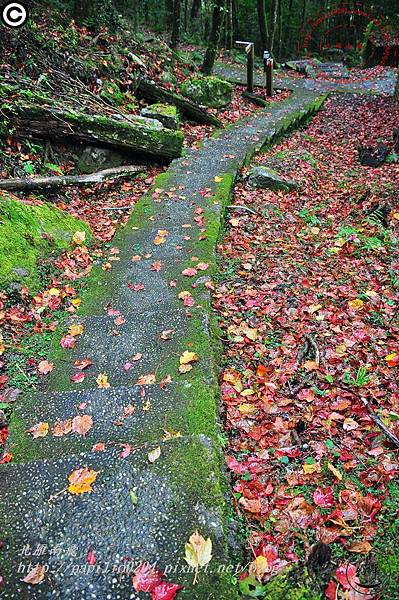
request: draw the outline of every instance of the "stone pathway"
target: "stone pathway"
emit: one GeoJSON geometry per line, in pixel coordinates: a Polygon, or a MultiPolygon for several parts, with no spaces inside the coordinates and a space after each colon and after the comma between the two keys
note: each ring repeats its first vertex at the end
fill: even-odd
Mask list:
{"type": "Polygon", "coordinates": [[[229,547],[222,456],[218,441],[217,337],[211,335],[210,290],[205,286],[216,267],[214,252],[222,220],[239,167],[264,145],[311,115],[325,99],[316,92],[300,89],[288,99],[204,142],[203,147],[172,163],[166,174],[160,177],[153,192],[139,201],[126,227],[116,237],[112,245],[120,251],[109,272],[96,267],[79,313],[71,322],[85,326],[74,350],[63,350],[57,340],[51,358],[57,366],[38,392],[18,400],[10,427],[9,450],[14,454],[14,462],[0,467],[0,539],[6,542],[1,552],[1,573],[5,582],[2,598],[122,599],[149,598],[149,594],[136,593],[126,572],[132,571],[143,561],[156,562],[158,567],[168,571],[167,580],[186,586],[177,597],[195,600],[233,600],[238,596],[227,567],[236,562],[229,547]],[[195,586],[184,559],[184,545],[195,530],[213,541],[213,559],[195,586]],[[92,492],[74,496],[65,490],[70,472],[86,466],[98,472],[92,492]],[[94,424],[85,437],[73,433],[57,438],[50,432],[55,422],[90,414],[94,424]],[[74,361],[87,358],[93,361],[82,384],[70,382],[74,361]],[[36,563],[47,567],[46,578],[38,585],[29,585],[20,581],[36,563]],[[199,359],[187,374],[178,373],[179,357],[186,351],[197,353],[199,359]],[[49,435],[34,440],[26,430],[40,422],[50,423],[49,435]],[[186,308],[177,295],[188,290],[194,299],[194,306],[186,308]],[[109,389],[99,389],[95,380],[100,373],[108,375],[109,389]],[[138,377],[155,374],[156,384],[137,385],[138,377]],[[148,453],[159,446],[162,454],[152,465],[148,453]],[[194,277],[185,277],[181,271],[200,265],[194,277]],[[132,452],[122,459],[123,444],[131,444],[132,452]],[[94,551],[97,564],[88,564],[88,551],[94,551]],[[92,446],[104,442],[106,450],[94,453],[92,446]],[[170,375],[171,382],[160,386],[161,380],[170,375]],[[117,310],[125,322],[116,324],[117,310]],[[134,361],[136,353],[142,354],[141,360],[134,361]],[[155,261],[159,270],[150,268],[155,261]]]}
{"type": "MultiPolygon", "coordinates": [[[[347,78],[351,71],[335,63],[322,63],[307,68],[312,77],[299,79],[289,78],[282,69],[275,73],[274,84],[276,89],[285,89],[294,90],[305,89],[321,92],[334,92],[388,94],[392,95],[395,89],[396,77],[395,69],[385,67],[379,78],[369,76],[366,69],[364,78],[356,82],[347,78]]],[[[239,65],[233,65],[217,62],[214,73],[232,82],[246,84],[246,69],[239,65]]],[[[265,86],[265,74],[258,68],[254,75],[254,85],[265,86]]],[[[303,64],[308,61],[290,61],[294,63],[303,64]]]]}

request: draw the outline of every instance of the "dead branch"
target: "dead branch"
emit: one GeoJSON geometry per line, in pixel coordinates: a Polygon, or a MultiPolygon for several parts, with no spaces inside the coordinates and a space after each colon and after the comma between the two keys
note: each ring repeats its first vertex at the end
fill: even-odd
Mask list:
{"type": "Polygon", "coordinates": [[[0,179],[0,189],[10,191],[27,191],[41,189],[53,189],[61,187],[77,185],[80,186],[101,183],[106,180],[119,178],[132,177],[146,170],[146,167],[141,165],[130,165],[102,170],[94,173],[84,175],[72,176],[30,177],[11,179],[0,179]]]}

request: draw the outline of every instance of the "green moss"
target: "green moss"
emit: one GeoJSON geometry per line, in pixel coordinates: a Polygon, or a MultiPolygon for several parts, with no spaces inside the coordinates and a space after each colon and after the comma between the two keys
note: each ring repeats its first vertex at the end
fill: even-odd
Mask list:
{"type": "Polygon", "coordinates": [[[177,110],[176,106],[168,104],[158,103],[151,105],[148,107],[152,112],[157,113],[162,115],[171,116],[173,117],[177,115],[177,110]]]}
{"type": "Polygon", "coordinates": [[[212,77],[193,77],[186,80],[183,83],[180,87],[182,94],[197,103],[214,108],[221,108],[232,102],[233,92],[233,88],[232,84],[220,78],[211,76],[212,77]]]}
{"type": "Polygon", "coordinates": [[[115,106],[121,106],[124,101],[124,95],[121,91],[118,85],[113,82],[105,81],[103,84],[100,94],[101,97],[106,100],[111,104],[115,106]]]}
{"type": "Polygon", "coordinates": [[[36,267],[38,259],[42,260],[51,256],[57,256],[63,250],[70,246],[73,234],[77,231],[85,231],[88,242],[93,238],[88,226],[80,221],[64,213],[54,206],[47,203],[36,205],[30,205],[3,195],[0,199],[0,285],[4,286],[13,282],[21,281],[35,292],[40,284],[40,279],[36,267]],[[26,271],[27,275],[15,273],[14,269],[22,269],[26,271]]]}
{"type": "MultiPolygon", "coordinates": [[[[70,123],[80,130],[90,130],[92,136],[96,138],[102,143],[111,146],[123,147],[132,151],[140,151],[150,155],[161,156],[167,159],[173,159],[181,156],[184,138],[183,132],[166,129],[157,121],[153,121],[137,116],[131,116],[129,121],[112,119],[102,115],[90,115],[71,110],[57,114],[63,122],[70,123]]],[[[29,106],[18,106],[17,111],[27,119],[47,119],[48,115],[40,108],[29,106]]],[[[65,127],[65,134],[68,138],[68,129],[65,127]]]]}
{"type": "Polygon", "coordinates": [[[263,600],[321,600],[323,596],[322,592],[319,593],[315,591],[320,585],[319,583],[309,576],[306,567],[288,567],[281,573],[273,578],[265,584],[261,584],[253,577],[248,577],[240,582],[240,590],[244,598],[260,598],[263,600]]]}

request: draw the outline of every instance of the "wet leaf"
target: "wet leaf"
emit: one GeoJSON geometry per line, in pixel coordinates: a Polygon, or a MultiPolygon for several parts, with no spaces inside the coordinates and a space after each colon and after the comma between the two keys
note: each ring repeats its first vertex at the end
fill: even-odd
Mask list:
{"type": "Polygon", "coordinates": [[[47,436],[47,435],[49,431],[49,427],[48,423],[44,422],[40,422],[29,429],[28,432],[32,434],[33,439],[40,438],[47,436]]]}
{"type": "Polygon", "coordinates": [[[80,468],[72,472],[68,477],[70,483],[68,487],[68,492],[74,495],[79,495],[85,493],[91,493],[93,490],[92,485],[95,481],[97,477],[98,473],[89,467],[83,467],[85,468],[80,468]]]}
{"type": "Polygon", "coordinates": [[[160,458],[161,453],[161,449],[159,445],[158,447],[153,450],[149,452],[148,457],[149,462],[152,463],[153,463],[160,458]]]}
{"type": "Polygon", "coordinates": [[[136,570],[133,577],[132,581],[134,590],[138,592],[150,592],[156,588],[161,583],[163,575],[161,571],[157,570],[152,566],[148,563],[144,562],[136,570]]]}
{"type": "Polygon", "coordinates": [[[41,565],[37,564],[36,566],[32,568],[29,572],[21,581],[28,584],[32,585],[36,585],[43,581],[45,577],[45,567],[41,565]]]}

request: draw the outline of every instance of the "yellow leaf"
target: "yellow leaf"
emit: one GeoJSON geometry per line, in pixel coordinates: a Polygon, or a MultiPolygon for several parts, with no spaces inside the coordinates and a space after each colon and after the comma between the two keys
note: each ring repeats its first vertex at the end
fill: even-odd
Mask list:
{"type": "Polygon", "coordinates": [[[219,176],[215,176],[214,181],[217,183],[219,183],[223,181],[223,178],[219,176]]]}
{"type": "Polygon", "coordinates": [[[86,238],[86,235],[84,231],[77,231],[73,236],[73,241],[78,245],[83,244],[86,238]]]}
{"type": "Polygon", "coordinates": [[[57,297],[60,296],[60,290],[58,288],[52,287],[48,292],[49,295],[57,297]]]}
{"type": "Polygon", "coordinates": [[[329,461],[328,466],[327,464],[329,470],[333,473],[336,478],[340,481],[342,480],[342,475],[340,471],[331,463],[329,461]]]}
{"type": "Polygon", "coordinates": [[[68,332],[70,335],[74,337],[82,335],[84,328],[82,324],[74,324],[70,326],[68,332]]]}
{"type": "Polygon", "coordinates": [[[318,463],[310,464],[305,463],[302,468],[303,468],[304,475],[305,474],[311,474],[320,470],[320,466],[318,463]]]}
{"type": "Polygon", "coordinates": [[[312,314],[316,312],[321,309],[323,305],[321,304],[313,304],[309,306],[309,313],[312,314]]]}
{"type": "Polygon", "coordinates": [[[5,347],[4,345],[2,336],[0,336],[0,357],[5,351],[5,347]]]}
{"type": "Polygon", "coordinates": [[[265,556],[259,555],[249,566],[249,573],[254,576],[261,582],[264,576],[268,571],[268,561],[265,556]]]}
{"type": "Polygon", "coordinates": [[[79,307],[81,303],[81,299],[79,298],[74,298],[71,302],[72,305],[77,308],[78,307],[79,307]]]}
{"type": "Polygon", "coordinates": [[[189,537],[189,542],[185,544],[185,556],[184,560],[195,570],[194,585],[196,582],[199,568],[207,565],[212,560],[212,542],[210,538],[206,540],[200,535],[198,531],[196,531],[189,537]]]}
{"type": "Polygon", "coordinates": [[[181,438],[182,436],[181,432],[179,431],[169,430],[165,428],[163,430],[165,434],[163,438],[162,437],[163,441],[167,441],[176,438],[181,438]]]}
{"type": "Polygon", "coordinates": [[[364,305],[364,302],[360,299],[356,299],[348,302],[348,306],[353,310],[357,311],[358,310],[362,310],[364,305]]]}
{"type": "Polygon", "coordinates": [[[153,450],[149,452],[148,457],[149,462],[152,463],[153,463],[160,458],[161,453],[161,449],[159,446],[153,450]]]}
{"type": "Polygon", "coordinates": [[[243,403],[238,406],[238,410],[239,410],[241,414],[246,415],[253,415],[257,413],[257,409],[254,405],[247,403],[243,403]]]}
{"type": "Polygon", "coordinates": [[[192,370],[192,366],[191,364],[187,364],[185,365],[180,365],[179,368],[179,372],[183,374],[188,372],[192,370]]]}
{"type": "Polygon", "coordinates": [[[252,388],[248,388],[244,390],[243,390],[240,395],[244,397],[250,396],[255,394],[255,392],[252,388]]]}
{"type": "Polygon", "coordinates": [[[44,422],[40,422],[28,430],[28,432],[32,434],[33,439],[44,437],[48,435],[49,427],[48,423],[44,422]]]}
{"type": "Polygon", "coordinates": [[[223,376],[223,380],[227,382],[231,383],[235,390],[240,393],[243,389],[243,386],[240,377],[239,373],[235,371],[226,371],[223,376]]]}
{"type": "Polygon", "coordinates": [[[189,364],[189,363],[198,361],[199,358],[197,354],[193,352],[187,351],[185,351],[180,357],[180,365],[184,365],[189,364]]]}
{"type": "Polygon", "coordinates": [[[100,373],[96,379],[96,382],[99,388],[106,389],[110,387],[110,385],[108,381],[108,376],[104,374],[100,373]]]}
{"type": "Polygon", "coordinates": [[[68,477],[70,484],[67,491],[74,495],[77,495],[93,491],[91,487],[97,477],[98,472],[95,471],[89,467],[85,467],[76,470],[71,473],[68,477]]]}

